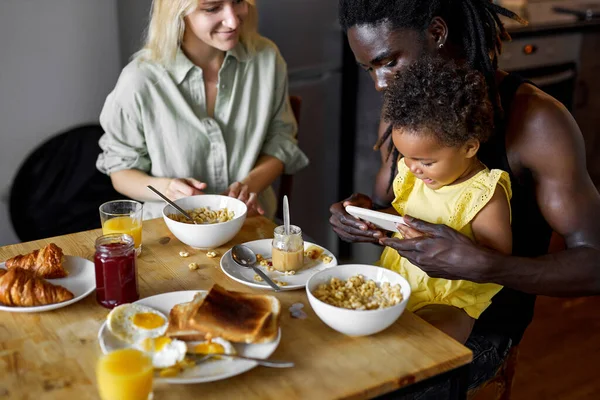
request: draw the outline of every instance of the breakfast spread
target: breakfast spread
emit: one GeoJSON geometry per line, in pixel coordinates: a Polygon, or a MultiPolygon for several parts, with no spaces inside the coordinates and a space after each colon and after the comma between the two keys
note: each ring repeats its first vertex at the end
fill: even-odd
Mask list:
{"type": "MultiPolygon", "coordinates": [[[[184,211],[198,224],[212,224],[226,222],[231,220],[235,217],[235,213],[233,211],[229,211],[228,208],[224,208],[216,210],[212,210],[208,207],[202,207],[184,211]]],[[[181,214],[169,214],[168,217],[173,220],[184,223],[191,224],[194,223],[181,214]]]]}
{"type": "Polygon", "coordinates": [[[345,280],[341,280],[333,276],[328,284],[321,284],[314,290],[313,295],[319,300],[331,305],[338,307],[356,310],[371,310],[390,307],[399,303],[403,300],[400,284],[390,285],[389,282],[384,282],[380,285],[372,280],[366,281],[362,275],[356,275],[345,280]]]}
{"type": "Polygon", "coordinates": [[[274,296],[242,293],[228,291],[215,284],[208,293],[198,292],[190,302],[177,304],[172,307],[167,317],[157,310],[147,306],[136,304],[125,304],[114,308],[107,316],[107,327],[112,334],[130,346],[145,353],[152,358],[152,366],[159,371],[160,376],[167,377],[173,376],[196,364],[190,359],[186,358],[186,354],[193,353],[198,354],[237,355],[234,343],[266,343],[276,339],[279,327],[280,303],[274,296]]]}
{"type": "Polygon", "coordinates": [[[296,271],[302,268],[304,264],[304,252],[303,247],[297,250],[291,251],[287,251],[276,248],[273,248],[272,253],[272,258],[273,268],[281,272],[296,271]]]}
{"type": "Polygon", "coordinates": [[[304,243],[301,230],[298,226],[291,225],[287,233],[283,225],[274,229],[274,238],[272,244],[272,268],[281,272],[293,271],[297,271],[304,266],[304,243]]]}
{"type": "Polygon", "coordinates": [[[33,272],[38,277],[48,279],[54,279],[67,277],[68,273],[63,267],[64,256],[62,249],[52,242],[44,247],[24,255],[20,254],[5,261],[6,269],[19,268],[33,272]]]}
{"type": "Polygon", "coordinates": [[[73,293],[61,286],[53,284],[39,277],[33,271],[14,267],[8,270],[0,269],[0,303],[7,306],[24,307],[38,306],[58,303],[70,300],[74,298],[73,293]]]}

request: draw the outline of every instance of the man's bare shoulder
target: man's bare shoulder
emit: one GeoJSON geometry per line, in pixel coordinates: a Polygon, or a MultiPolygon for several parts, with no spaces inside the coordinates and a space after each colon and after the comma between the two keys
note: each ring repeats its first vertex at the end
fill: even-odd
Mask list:
{"type": "Polygon", "coordinates": [[[584,151],[582,134],[576,122],[565,106],[554,98],[531,84],[525,84],[520,86],[512,102],[511,107],[508,111],[508,127],[507,134],[510,142],[519,153],[521,162],[525,165],[532,166],[542,157],[559,155],[555,153],[565,152],[572,157],[584,157],[584,151]]]}

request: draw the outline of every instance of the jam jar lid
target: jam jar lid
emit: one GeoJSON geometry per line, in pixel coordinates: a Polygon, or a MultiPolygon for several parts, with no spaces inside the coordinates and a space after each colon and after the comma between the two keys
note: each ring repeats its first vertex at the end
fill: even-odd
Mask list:
{"type": "Polygon", "coordinates": [[[101,253],[120,254],[125,254],[129,251],[134,249],[134,240],[132,236],[128,234],[116,233],[111,234],[103,235],[96,239],[95,244],[96,251],[101,253]]]}

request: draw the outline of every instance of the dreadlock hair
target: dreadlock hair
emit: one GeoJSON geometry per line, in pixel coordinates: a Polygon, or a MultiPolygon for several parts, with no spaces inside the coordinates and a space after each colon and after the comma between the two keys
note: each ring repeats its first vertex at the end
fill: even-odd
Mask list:
{"type": "MultiPolygon", "coordinates": [[[[527,22],[514,13],[493,3],[492,0],[339,0],[339,18],[342,28],[346,31],[354,26],[389,23],[393,29],[407,28],[422,32],[426,31],[435,16],[442,18],[448,26],[448,40],[461,48],[468,65],[483,75],[488,87],[488,94],[494,110],[494,119],[497,124],[502,120],[503,114],[494,76],[498,66],[498,57],[501,52],[503,40],[511,40],[500,19],[499,14],[527,25],[527,22]]],[[[390,126],[374,147],[377,149],[390,138],[392,130],[390,126]]],[[[399,155],[390,140],[388,156],[397,159],[399,155]]],[[[390,185],[396,172],[396,163],[392,163],[393,167],[390,185]]]]}
{"type": "Polygon", "coordinates": [[[395,80],[386,91],[384,98],[383,118],[394,129],[400,129],[406,132],[401,134],[432,135],[441,146],[456,147],[475,139],[482,143],[488,140],[493,130],[493,109],[488,96],[487,86],[482,74],[464,65],[457,65],[441,58],[423,57],[406,68],[395,80]]]}

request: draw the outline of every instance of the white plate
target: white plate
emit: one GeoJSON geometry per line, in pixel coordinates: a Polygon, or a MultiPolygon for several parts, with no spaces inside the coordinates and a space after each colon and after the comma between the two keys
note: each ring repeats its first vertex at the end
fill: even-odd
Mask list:
{"type": "MultiPolygon", "coordinates": [[[[304,288],[307,282],[312,275],[323,270],[337,265],[337,260],[332,253],[322,247],[309,242],[304,242],[305,250],[311,247],[317,247],[323,250],[323,254],[332,258],[332,261],[326,264],[319,260],[311,260],[305,257],[305,262],[306,266],[294,275],[289,275],[276,271],[269,271],[264,267],[256,265],[268,276],[278,281],[286,282],[287,286],[280,286],[282,290],[292,290],[304,288]]],[[[252,269],[239,266],[232,258],[231,253],[231,249],[223,255],[220,261],[221,268],[225,274],[234,280],[253,288],[273,290],[266,282],[258,282],[254,280],[255,273],[252,269]]],[[[263,239],[245,243],[243,244],[253,250],[255,254],[260,254],[265,258],[271,259],[272,253],[272,239],[263,239]]]]}
{"type": "MultiPolygon", "coordinates": [[[[51,284],[62,286],[73,293],[74,298],[64,302],[40,306],[24,307],[15,307],[0,305],[0,311],[17,312],[26,313],[47,311],[65,307],[81,300],[90,294],[96,288],[95,279],[95,270],[94,263],[86,259],[79,257],[66,255],[63,266],[70,273],[66,278],[56,279],[47,279],[51,284]]],[[[6,269],[5,263],[0,263],[0,268],[6,269]]]]}
{"type": "MultiPolygon", "coordinates": [[[[175,377],[166,378],[154,377],[158,381],[177,384],[202,383],[220,380],[241,374],[257,366],[255,361],[224,359],[201,363],[193,368],[187,369],[175,377]]],[[[166,293],[149,297],[137,301],[134,303],[151,307],[168,316],[172,307],[178,304],[191,301],[197,292],[205,293],[208,291],[199,290],[195,291],[182,291],[166,293]]],[[[281,329],[275,341],[261,344],[247,344],[237,343],[233,344],[238,354],[243,356],[266,359],[276,350],[281,338],[281,329]]],[[[115,337],[109,330],[105,321],[99,330],[98,338],[103,354],[114,350],[131,347],[131,345],[115,337]]]]}

